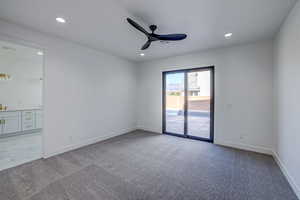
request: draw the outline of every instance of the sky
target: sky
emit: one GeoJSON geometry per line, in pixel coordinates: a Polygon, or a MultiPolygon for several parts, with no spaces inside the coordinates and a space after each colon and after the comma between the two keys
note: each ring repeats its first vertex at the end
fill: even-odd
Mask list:
{"type": "Polygon", "coordinates": [[[166,81],[167,85],[170,84],[184,84],[184,73],[175,73],[173,74],[168,74],[166,78],[167,78],[166,81]]]}
{"type": "Polygon", "coordinates": [[[183,90],[184,86],[184,73],[170,73],[172,74],[167,74],[166,79],[166,89],[169,91],[174,91],[183,90]]]}

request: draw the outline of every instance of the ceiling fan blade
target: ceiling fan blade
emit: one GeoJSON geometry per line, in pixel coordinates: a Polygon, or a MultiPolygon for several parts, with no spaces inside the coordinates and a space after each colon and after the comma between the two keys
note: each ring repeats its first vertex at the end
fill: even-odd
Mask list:
{"type": "Polygon", "coordinates": [[[149,36],[149,33],[142,27],[137,23],[131,19],[129,18],[127,18],[128,23],[132,25],[134,27],[148,36],[149,36]]]}
{"type": "Polygon", "coordinates": [[[150,46],[151,42],[151,40],[149,40],[142,46],[141,50],[145,50],[146,49],[150,46]]]}
{"type": "Polygon", "coordinates": [[[160,40],[172,40],[170,41],[182,40],[186,38],[188,36],[185,34],[169,34],[165,35],[155,35],[156,38],[160,40]]]}

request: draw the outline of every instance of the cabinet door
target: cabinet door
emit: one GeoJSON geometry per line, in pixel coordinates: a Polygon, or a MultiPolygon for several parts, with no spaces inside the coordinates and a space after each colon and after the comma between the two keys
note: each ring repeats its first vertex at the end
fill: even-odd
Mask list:
{"type": "Polygon", "coordinates": [[[3,133],[3,126],[2,121],[3,123],[3,118],[4,117],[0,116],[0,137],[3,133]]]}
{"type": "Polygon", "coordinates": [[[3,130],[2,134],[6,134],[13,133],[21,131],[20,116],[19,112],[14,112],[16,113],[9,113],[5,116],[3,117],[2,124],[1,123],[3,130]]]}
{"type": "Polygon", "coordinates": [[[37,110],[36,112],[35,110],[35,128],[37,129],[41,129],[42,128],[43,120],[43,112],[41,110],[37,110]]]}
{"type": "Polygon", "coordinates": [[[33,130],[34,128],[34,111],[23,111],[22,114],[22,130],[24,131],[29,130],[33,130]]]}

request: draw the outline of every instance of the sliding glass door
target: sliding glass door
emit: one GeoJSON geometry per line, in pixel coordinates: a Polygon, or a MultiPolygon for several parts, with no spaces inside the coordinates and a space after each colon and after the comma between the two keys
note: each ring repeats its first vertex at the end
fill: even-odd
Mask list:
{"type": "Polygon", "coordinates": [[[166,132],[184,135],[185,130],[185,119],[184,115],[185,97],[185,73],[181,72],[177,72],[175,73],[169,73],[165,74],[165,102],[166,107],[165,112],[165,130],[166,132]]]}
{"type": "Polygon", "coordinates": [[[167,134],[212,142],[213,142],[213,132],[214,110],[214,67],[206,67],[204,68],[191,69],[163,72],[163,132],[167,134]]]}

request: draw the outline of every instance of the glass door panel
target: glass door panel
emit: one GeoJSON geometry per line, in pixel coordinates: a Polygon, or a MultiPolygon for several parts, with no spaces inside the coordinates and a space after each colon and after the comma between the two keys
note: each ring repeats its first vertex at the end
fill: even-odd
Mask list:
{"type": "Polygon", "coordinates": [[[184,95],[185,87],[185,73],[181,72],[177,72],[179,73],[171,73],[165,74],[164,80],[165,82],[165,88],[164,92],[165,98],[165,115],[164,113],[165,119],[165,126],[164,131],[168,133],[170,133],[184,135],[185,123],[184,111],[185,93],[184,95]]]}
{"type": "Polygon", "coordinates": [[[187,135],[206,139],[210,139],[210,115],[211,107],[210,109],[211,103],[211,70],[196,70],[194,71],[187,72],[187,80],[188,78],[187,85],[187,135]]]}

